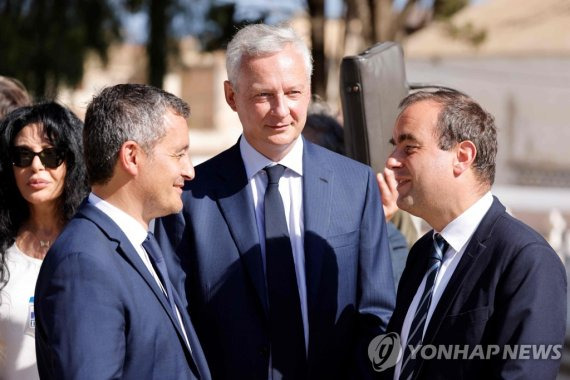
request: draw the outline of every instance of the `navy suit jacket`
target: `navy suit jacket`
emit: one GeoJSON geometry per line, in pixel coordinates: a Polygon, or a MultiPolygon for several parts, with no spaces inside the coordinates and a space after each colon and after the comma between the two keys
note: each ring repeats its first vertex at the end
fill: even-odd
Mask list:
{"type": "Polygon", "coordinates": [[[192,351],[186,345],[177,319],[172,312],[167,299],[125,235],[107,215],[85,201],[51,248],[42,265],[36,287],[35,300],[36,326],[36,348],[39,372],[42,379],[211,379],[206,361],[192,325],[185,309],[187,305],[174,291],[172,295],[179,308],[192,351]]]}
{"type": "MultiPolygon", "coordinates": [[[[423,345],[469,345],[472,353],[476,345],[558,345],[560,349],[564,341],[566,321],[566,273],[560,259],[544,239],[532,229],[506,213],[504,206],[496,199],[476,230],[434,311],[424,336],[423,345]]],[[[555,379],[561,359],[543,360],[510,360],[508,353],[505,360],[502,354],[490,356],[492,360],[420,360],[413,379],[555,379]]],[[[425,273],[428,255],[433,245],[433,231],[429,231],[411,249],[398,289],[396,308],[389,324],[388,331],[400,333],[409,306],[425,273]]],[[[556,351],[551,347],[551,357],[556,357],[556,351]]],[[[386,377],[392,379],[393,368],[386,377]]]]}
{"type": "MultiPolygon", "coordinates": [[[[373,374],[366,352],[369,341],[377,334],[384,331],[394,306],[395,295],[385,223],[375,176],[368,167],[305,141],[303,155],[304,244],[309,327],[308,359],[309,379],[363,378],[373,374]]],[[[185,282],[191,314],[215,379],[266,379],[268,375],[270,346],[267,293],[252,195],[238,144],[196,168],[196,178],[188,183],[183,197],[184,207],[182,214],[167,217],[157,223],[157,235],[169,238],[187,275],[185,282]]]]}

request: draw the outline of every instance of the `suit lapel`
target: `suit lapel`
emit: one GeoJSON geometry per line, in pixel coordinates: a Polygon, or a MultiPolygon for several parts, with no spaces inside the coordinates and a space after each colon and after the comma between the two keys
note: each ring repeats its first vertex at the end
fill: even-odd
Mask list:
{"type": "Polygon", "coordinates": [[[322,265],[326,251],[323,247],[324,240],[328,232],[331,214],[331,194],[333,183],[333,171],[329,168],[328,163],[323,161],[318,153],[310,142],[304,140],[303,163],[303,198],[304,224],[304,240],[305,260],[306,280],[309,314],[318,297],[318,291],[322,273],[322,265]]]}
{"type": "Polygon", "coordinates": [[[424,342],[427,344],[432,341],[442,324],[443,320],[448,314],[451,307],[461,290],[464,282],[467,277],[469,272],[475,270],[479,258],[485,254],[486,247],[485,242],[489,237],[497,219],[506,209],[495,197],[492,206],[482,220],[472,237],[458,265],[448,283],[435,309],[425,334],[424,342]]]}
{"type": "Polygon", "coordinates": [[[104,213],[85,200],[78,212],[78,217],[82,217],[90,220],[97,225],[106,236],[111,240],[117,242],[117,251],[133,268],[143,279],[149,287],[163,308],[173,324],[181,339],[184,341],[183,334],[179,324],[177,316],[173,315],[171,308],[165,295],[159,287],[156,281],[142,261],[140,257],[126,236],[118,226],[104,213]]]}
{"type": "MultiPolygon", "coordinates": [[[[476,230],[438,303],[431,318],[423,340],[424,345],[432,343],[451,307],[461,290],[464,281],[470,271],[474,269],[477,259],[484,255],[486,247],[484,242],[489,238],[496,220],[505,210],[504,206],[494,197],[494,202],[476,230]]],[[[410,251],[409,257],[398,288],[397,306],[388,326],[388,331],[401,333],[403,323],[409,307],[425,274],[427,259],[427,255],[433,244],[433,231],[430,231],[415,244],[410,251]]],[[[414,379],[421,375],[422,359],[418,357],[417,369],[414,373],[414,379]]]]}
{"type": "Polygon", "coordinates": [[[224,167],[217,168],[217,172],[220,174],[221,180],[218,184],[216,199],[228,226],[233,239],[237,247],[242,260],[250,277],[266,316],[268,316],[268,305],[260,243],[257,228],[253,198],[240,152],[239,142],[226,152],[226,157],[219,161],[224,163],[224,167]]]}
{"type": "Polygon", "coordinates": [[[201,380],[210,379],[210,374],[205,356],[195,330],[189,316],[185,311],[184,303],[183,303],[175,289],[173,288],[173,292],[172,296],[179,311],[190,346],[190,357],[201,380]]]}
{"type": "Polygon", "coordinates": [[[463,256],[457,266],[444,291],[434,311],[424,337],[423,344],[429,344],[437,333],[442,325],[443,319],[447,316],[452,304],[462,288],[463,283],[467,277],[468,272],[476,265],[476,261],[486,248],[479,239],[479,237],[474,235],[469,244],[463,256]]]}
{"type": "Polygon", "coordinates": [[[397,295],[397,305],[389,324],[388,330],[400,333],[402,329],[404,320],[408,311],[409,307],[426,272],[427,264],[427,257],[426,250],[431,248],[431,239],[426,236],[414,245],[411,250],[403,273],[400,280],[397,295]]]}
{"type": "MultiPolygon", "coordinates": [[[[210,379],[210,375],[205,356],[190,318],[187,311],[186,303],[182,300],[175,287],[171,287],[172,294],[170,294],[179,312],[186,335],[190,349],[188,352],[191,363],[191,367],[198,373],[200,380],[210,379]]],[[[164,244],[161,248],[165,257],[175,257],[170,244],[164,244]]],[[[178,318],[176,315],[176,324],[178,327],[178,318]]],[[[181,338],[185,341],[181,334],[181,338]]]]}

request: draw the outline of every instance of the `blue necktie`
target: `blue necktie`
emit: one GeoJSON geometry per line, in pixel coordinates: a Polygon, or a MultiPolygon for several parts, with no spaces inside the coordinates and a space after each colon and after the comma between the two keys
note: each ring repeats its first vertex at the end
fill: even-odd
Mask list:
{"type": "Polygon", "coordinates": [[[147,252],[154,268],[156,271],[165,290],[166,296],[175,320],[178,325],[185,334],[188,341],[184,340],[190,350],[191,355],[190,366],[201,376],[209,371],[202,366],[198,366],[194,356],[195,351],[195,347],[199,347],[200,345],[194,332],[191,322],[187,320],[187,327],[184,326],[184,322],[181,322],[186,318],[182,309],[180,316],[180,320],[178,316],[178,312],[175,301],[175,295],[167,270],[162,251],[152,232],[149,231],[147,237],[142,245],[147,252]]]}
{"type": "Polygon", "coordinates": [[[306,377],[306,359],[304,334],[298,288],[290,238],[286,221],[283,203],[278,187],[279,181],[285,169],[283,165],[277,165],[264,168],[268,176],[268,183],[264,199],[265,216],[266,260],[266,272],[269,304],[272,365],[276,373],[274,377],[278,378],[282,376],[287,379],[302,379],[306,377]]]}
{"type": "Polygon", "coordinates": [[[439,234],[435,234],[432,251],[428,259],[427,277],[424,290],[409,330],[409,335],[404,352],[401,370],[399,380],[407,380],[412,378],[417,363],[417,359],[412,359],[410,346],[416,347],[422,344],[424,328],[432,297],[435,280],[442,263],[443,255],[447,249],[448,245],[444,238],[439,234]]]}
{"type": "Polygon", "coordinates": [[[176,307],[174,301],[172,286],[168,274],[162,251],[155,238],[152,232],[148,232],[147,238],[145,240],[142,245],[147,252],[165,290],[167,298],[171,308],[175,320],[178,321],[178,316],[176,307]]]}

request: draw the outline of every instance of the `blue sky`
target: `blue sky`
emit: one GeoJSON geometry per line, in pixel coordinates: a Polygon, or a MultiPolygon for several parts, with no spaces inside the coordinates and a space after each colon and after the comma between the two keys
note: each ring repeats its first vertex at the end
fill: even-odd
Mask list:
{"type": "MultiPolygon", "coordinates": [[[[306,0],[237,0],[233,1],[229,0],[219,0],[215,2],[219,4],[236,2],[238,4],[236,17],[246,19],[256,18],[260,13],[269,11],[269,15],[268,22],[278,22],[288,18],[291,14],[306,8],[306,0]]],[[[210,2],[207,0],[179,0],[196,16],[190,23],[187,15],[180,15],[173,20],[174,30],[178,30],[181,34],[194,33],[204,28],[203,17],[198,15],[204,15],[210,2]]],[[[128,41],[141,43],[146,40],[147,32],[147,23],[148,17],[142,12],[134,15],[124,12],[120,12],[125,26],[126,37],[128,41]]],[[[325,13],[327,17],[332,18],[342,17],[344,10],[344,4],[343,0],[325,0],[325,13]]],[[[420,0],[421,4],[428,6],[432,4],[434,0],[420,0]]],[[[401,7],[406,0],[395,0],[395,7],[401,7]]],[[[472,4],[491,0],[471,0],[472,4]]]]}
{"type": "MultiPolygon", "coordinates": [[[[288,7],[292,9],[303,9],[306,5],[306,0],[290,0],[286,2],[281,0],[237,0],[237,2],[243,4],[244,7],[252,6],[257,7],[280,7],[278,8],[288,7]]],[[[325,0],[325,12],[328,17],[340,17],[343,13],[343,9],[344,5],[343,0],[325,0]]],[[[401,8],[405,2],[405,0],[395,0],[395,8],[401,8]]],[[[419,0],[422,5],[430,6],[433,4],[433,0],[419,0]]],[[[471,3],[478,3],[487,0],[471,0],[471,3]]]]}

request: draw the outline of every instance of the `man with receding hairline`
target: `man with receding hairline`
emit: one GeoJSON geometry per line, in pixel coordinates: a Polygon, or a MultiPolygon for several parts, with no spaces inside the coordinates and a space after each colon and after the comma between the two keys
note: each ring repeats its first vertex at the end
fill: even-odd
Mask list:
{"type": "Polygon", "coordinates": [[[401,359],[386,376],[391,379],[555,379],[560,362],[556,350],[561,348],[564,341],[566,321],[566,276],[564,267],[555,252],[538,233],[506,213],[505,208],[491,192],[495,174],[495,158],[497,151],[497,136],[493,117],[468,96],[453,90],[438,90],[434,92],[419,92],[411,94],[402,101],[391,141],[395,147],[387,163],[398,183],[398,207],[423,219],[433,228],[412,247],[398,289],[396,308],[388,326],[388,331],[399,333],[403,350],[401,359]],[[547,358],[510,357],[504,347],[517,350],[524,345],[533,346],[532,350],[547,349],[550,353],[547,358]],[[453,347],[452,358],[422,356],[420,348],[428,345],[436,349],[453,347]],[[486,355],[468,358],[478,348],[486,355]]]}

